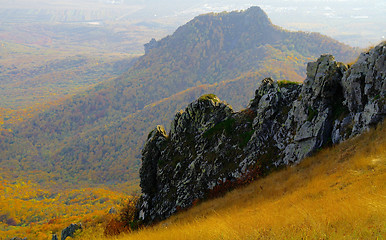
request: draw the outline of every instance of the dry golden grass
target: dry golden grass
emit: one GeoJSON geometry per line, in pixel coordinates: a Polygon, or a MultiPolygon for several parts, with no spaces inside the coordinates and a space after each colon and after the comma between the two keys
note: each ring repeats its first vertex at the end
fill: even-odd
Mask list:
{"type": "MultiPolygon", "coordinates": [[[[142,240],[153,239],[280,239],[386,239],[386,123],[382,123],[378,128],[351,140],[334,147],[324,150],[305,160],[300,164],[274,173],[263,179],[258,180],[248,186],[232,191],[222,198],[207,201],[185,212],[179,214],[155,226],[146,228],[140,231],[126,234],[110,239],[138,239],[142,240]]],[[[87,229],[78,238],[83,239],[105,239],[102,234],[103,229],[87,229]]]]}

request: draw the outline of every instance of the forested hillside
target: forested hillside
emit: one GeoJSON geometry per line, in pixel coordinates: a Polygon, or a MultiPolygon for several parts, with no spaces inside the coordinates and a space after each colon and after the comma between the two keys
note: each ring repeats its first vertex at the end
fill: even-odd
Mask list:
{"type": "MultiPolygon", "coordinates": [[[[61,50],[56,47],[35,44],[26,44],[4,41],[0,41],[0,129],[9,131],[13,130],[15,125],[28,119],[53,105],[59,105],[66,99],[76,94],[84,91],[104,81],[115,79],[130,68],[138,54],[133,54],[103,51],[96,48],[88,47],[87,49],[74,45],[61,50]]],[[[28,39],[28,34],[22,37],[28,39]]]]}
{"type": "MultiPolygon", "coordinates": [[[[2,130],[0,138],[0,167],[5,171],[21,172],[27,175],[29,171],[42,171],[54,175],[56,181],[75,183],[84,182],[105,183],[137,179],[139,163],[139,150],[145,135],[153,125],[168,122],[170,117],[183,106],[205,92],[213,92],[226,99],[234,106],[246,106],[245,98],[252,98],[259,79],[270,76],[276,79],[288,79],[301,82],[305,75],[305,63],[324,53],[334,54],[339,61],[351,61],[358,55],[357,51],[328,37],[316,33],[290,32],[273,25],[263,11],[256,6],[245,11],[216,14],[208,14],[197,17],[178,29],[174,34],[159,41],[152,41],[145,46],[146,54],[140,58],[131,69],[120,77],[110,82],[98,85],[92,89],[77,95],[57,106],[51,107],[29,121],[26,121],[12,132],[2,130]]],[[[39,183],[44,184],[44,180],[39,183]]]]}

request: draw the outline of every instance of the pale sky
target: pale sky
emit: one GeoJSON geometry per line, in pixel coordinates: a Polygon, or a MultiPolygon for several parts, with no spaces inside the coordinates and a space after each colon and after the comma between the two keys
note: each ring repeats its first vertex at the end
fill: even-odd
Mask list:
{"type": "MultiPolygon", "coordinates": [[[[80,9],[84,11],[86,16],[101,15],[94,12],[104,12],[106,19],[121,21],[125,19],[154,22],[165,24],[174,29],[200,14],[210,12],[216,12],[246,9],[251,6],[260,6],[268,15],[274,24],[290,30],[315,31],[331,36],[350,45],[363,47],[381,41],[386,35],[386,0],[196,0],[192,1],[180,0],[166,0],[162,1],[156,0],[0,0],[0,22],[11,21],[9,14],[9,9],[46,9],[60,11],[71,9],[80,9]]],[[[25,17],[25,13],[21,11],[14,11],[11,16],[14,20],[19,13],[21,18],[25,17]]],[[[50,12],[48,14],[56,14],[50,12]]]]}

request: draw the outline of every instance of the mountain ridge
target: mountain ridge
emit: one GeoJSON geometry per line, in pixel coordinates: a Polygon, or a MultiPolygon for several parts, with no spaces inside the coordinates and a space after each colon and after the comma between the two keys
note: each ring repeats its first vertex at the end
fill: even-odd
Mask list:
{"type": "MultiPolygon", "coordinates": [[[[236,48],[231,51],[224,51],[219,55],[219,48],[211,49],[206,46],[208,42],[206,30],[225,32],[232,20],[233,15],[241,16],[241,19],[246,18],[246,13],[260,12],[257,7],[244,12],[224,13],[219,15],[209,14],[203,17],[213,20],[200,28],[195,29],[199,34],[192,30],[189,36],[182,36],[193,42],[186,49],[179,46],[171,46],[160,51],[160,48],[151,49],[148,53],[141,57],[127,73],[109,83],[101,84],[90,90],[75,96],[61,105],[49,109],[15,129],[13,133],[3,133],[1,166],[7,169],[40,170],[60,175],[59,179],[71,179],[76,182],[80,180],[98,183],[130,180],[136,178],[139,165],[140,147],[145,138],[136,136],[144,136],[151,126],[150,124],[130,125],[129,129],[117,129],[115,123],[141,110],[146,106],[193,87],[214,84],[227,80],[240,78],[254,72],[266,73],[270,76],[282,79],[300,80],[303,73],[299,70],[305,62],[320,54],[317,45],[325,46],[321,50],[330,48],[343,58],[355,55],[355,50],[325,36],[301,33],[295,34],[277,29],[284,36],[293,36],[277,46],[261,45],[256,32],[247,40],[239,41],[236,47],[241,46],[244,41],[245,48],[236,48]],[[302,45],[306,46],[304,51],[305,56],[298,52],[302,45]],[[173,53],[178,47],[183,50],[173,53]],[[133,168],[129,175],[125,171],[133,168]],[[60,170],[55,166],[64,166],[60,170]],[[255,44],[248,48],[250,42],[255,44]],[[307,42],[314,44],[308,47],[307,42]],[[301,38],[305,36],[309,37],[305,40],[301,38]],[[185,64],[183,58],[188,58],[185,64]],[[111,144],[119,141],[118,145],[111,144]],[[280,65],[279,69],[273,68],[280,65]],[[208,61],[212,63],[205,65],[208,61]]],[[[235,103],[246,102],[237,96],[247,95],[252,96],[252,89],[258,80],[247,83],[248,94],[240,87],[233,88],[224,86],[224,95],[235,95],[235,103]]],[[[165,106],[166,111],[161,115],[163,119],[170,119],[164,115],[180,110],[165,106]]],[[[211,46],[220,41],[217,37],[208,40],[211,46]]],[[[188,28],[194,24],[187,23],[184,28],[188,28]]],[[[243,39],[247,39],[248,28],[243,39]]],[[[232,41],[228,39],[223,40],[227,43],[232,41]]],[[[160,116],[154,116],[153,121],[160,116]]],[[[146,113],[151,116],[151,112],[146,113]]]]}
{"type": "Polygon", "coordinates": [[[318,60],[307,65],[307,77],[302,85],[287,81],[275,82],[270,77],[263,80],[248,108],[236,113],[226,102],[222,102],[213,94],[205,95],[188,105],[185,110],[177,113],[171,123],[171,128],[168,135],[162,126],[158,126],[151,131],[142,152],[142,166],[140,171],[142,195],[138,205],[139,219],[147,223],[163,220],[180,210],[188,208],[197,201],[208,198],[232,187],[264,175],[279,167],[299,162],[323,147],[339,143],[364,132],[381,122],[386,116],[386,41],[361,54],[357,62],[350,67],[340,62],[336,62],[332,55],[322,55],[318,60]]]}

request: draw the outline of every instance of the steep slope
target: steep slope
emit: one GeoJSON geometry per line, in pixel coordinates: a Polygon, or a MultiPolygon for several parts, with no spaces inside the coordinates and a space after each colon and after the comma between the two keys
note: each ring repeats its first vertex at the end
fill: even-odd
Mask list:
{"type": "Polygon", "coordinates": [[[140,171],[142,195],[139,205],[139,219],[149,223],[167,218],[178,210],[190,207],[195,201],[213,196],[225,189],[251,180],[256,177],[265,175],[277,167],[299,162],[321,148],[347,139],[363,132],[382,121],[386,115],[386,41],[361,55],[358,61],[349,69],[345,64],[335,61],[332,55],[323,55],[315,62],[309,63],[307,67],[307,77],[302,85],[291,82],[274,82],[270,77],[263,80],[248,108],[237,113],[226,103],[221,101],[214,95],[205,95],[188,105],[185,110],[177,113],[173,120],[168,135],[162,126],[158,126],[150,132],[142,153],[142,166],[140,171]]]}
{"type": "MultiPolygon", "coordinates": [[[[129,119],[139,112],[151,116],[152,112],[146,107],[180,92],[205,84],[213,84],[238,78],[251,73],[261,73],[278,78],[301,80],[303,64],[324,52],[336,54],[341,60],[346,61],[354,56],[356,51],[349,47],[320,34],[315,34],[285,31],[271,24],[265,13],[257,6],[244,11],[218,14],[210,14],[199,16],[180,28],[171,36],[159,41],[151,41],[146,47],[146,54],[138,60],[131,70],[119,78],[107,84],[99,85],[93,89],[74,97],[60,106],[51,108],[25,124],[11,133],[3,133],[1,166],[6,169],[23,170],[41,170],[59,173],[63,179],[71,176],[75,182],[81,180],[99,182],[127,180],[137,177],[136,166],[139,162],[138,142],[151,125],[143,123],[137,129],[119,129],[125,119],[129,119]],[[121,170],[117,173],[113,171],[112,166],[121,170]],[[113,143],[123,138],[126,142],[113,143]],[[128,156],[126,152],[136,151],[128,156]],[[121,135],[129,136],[129,140],[121,135]]],[[[247,91],[237,86],[233,89],[226,87],[223,95],[241,96],[253,94],[250,87],[247,91]]],[[[179,108],[169,108],[162,116],[174,114],[179,108]]],[[[158,118],[148,117],[153,121],[158,118]]]]}
{"type": "MultiPolygon", "coordinates": [[[[386,176],[386,126],[384,122],[376,128],[358,137],[351,139],[333,147],[321,151],[297,165],[286,168],[255,181],[249,185],[229,192],[223,197],[196,204],[193,208],[182,212],[154,226],[113,238],[118,240],[177,239],[305,239],[382,239],[386,233],[386,206],[384,198],[386,191],[384,180],[386,176]]],[[[92,228],[84,231],[77,239],[113,239],[103,236],[103,230],[92,228]]]]}

